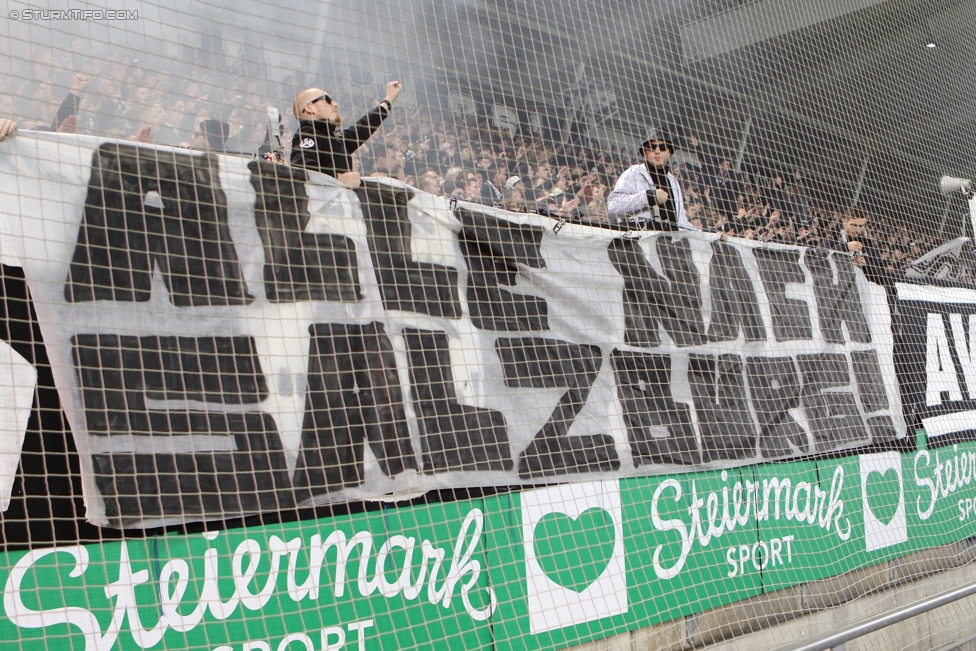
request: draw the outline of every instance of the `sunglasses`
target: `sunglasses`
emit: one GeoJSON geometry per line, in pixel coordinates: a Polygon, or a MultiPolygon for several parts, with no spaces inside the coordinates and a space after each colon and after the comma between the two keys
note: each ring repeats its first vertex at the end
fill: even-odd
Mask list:
{"type": "Polygon", "coordinates": [[[313,104],[320,101],[324,101],[330,105],[335,103],[333,99],[328,93],[322,95],[315,98],[308,102],[308,104],[313,104]]]}
{"type": "Polygon", "coordinates": [[[666,143],[649,143],[644,145],[645,150],[653,151],[657,150],[664,151],[670,151],[670,146],[666,143]]]}

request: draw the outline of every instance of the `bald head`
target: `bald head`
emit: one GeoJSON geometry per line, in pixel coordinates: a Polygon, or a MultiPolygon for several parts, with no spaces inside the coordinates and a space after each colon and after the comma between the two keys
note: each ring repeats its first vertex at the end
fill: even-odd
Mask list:
{"type": "Polygon", "coordinates": [[[293,113],[296,118],[301,118],[303,107],[316,97],[325,93],[324,90],[316,88],[309,88],[299,92],[295,97],[293,103],[293,113]]]}
{"type": "Polygon", "coordinates": [[[338,111],[338,104],[321,88],[308,88],[298,93],[295,97],[293,103],[293,115],[300,120],[324,120],[336,123],[340,122],[338,111]]]}

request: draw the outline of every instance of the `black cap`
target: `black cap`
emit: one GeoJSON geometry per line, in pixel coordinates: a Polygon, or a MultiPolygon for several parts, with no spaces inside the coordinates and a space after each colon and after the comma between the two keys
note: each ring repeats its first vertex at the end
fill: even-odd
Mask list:
{"type": "Polygon", "coordinates": [[[666,127],[658,125],[650,127],[646,132],[641,144],[642,150],[649,142],[661,141],[665,142],[673,152],[675,148],[673,140],[669,131],[666,127]]]}

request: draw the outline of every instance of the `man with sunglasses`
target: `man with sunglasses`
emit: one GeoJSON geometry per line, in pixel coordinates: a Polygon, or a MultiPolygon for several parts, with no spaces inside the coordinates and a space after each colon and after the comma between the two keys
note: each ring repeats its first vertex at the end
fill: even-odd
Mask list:
{"type": "Polygon", "coordinates": [[[680,186],[676,178],[670,173],[668,164],[675,147],[670,135],[664,127],[657,126],[649,129],[642,143],[642,148],[645,160],[627,169],[618,179],[607,200],[607,207],[610,217],[634,229],[667,231],[688,230],[697,230],[687,219],[680,186]]]}
{"type": "Polygon", "coordinates": [[[299,127],[293,137],[291,159],[292,165],[324,173],[334,177],[350,187],[359,187],[361,175],[353,170],[352,154],[366,142],[388,116],[403,87],[398,80],[387,83],[387,94],[377,107],[361,118],[352,126],[342,129],[338,103],[325,91],[315,88],[306,89],[297,94],[293,103],[293,113],[300,122],[299,127]]]}

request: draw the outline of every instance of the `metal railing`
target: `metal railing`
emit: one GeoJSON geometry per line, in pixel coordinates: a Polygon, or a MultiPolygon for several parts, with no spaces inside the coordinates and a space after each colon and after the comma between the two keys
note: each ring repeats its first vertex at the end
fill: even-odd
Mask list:
{"type": "MultiPolygon", "coordinates": [[[[799,644],[784,647],[781,651],[823,651],[837,646],[867,634],[927,612],[969,596],[976,594],[976,582],[972,582],[894,609],[879,615],[866,619],[830,633],[799,644]]],[[[956,648],[966,641],[952,644],[949,648],[956,648]]]]}

